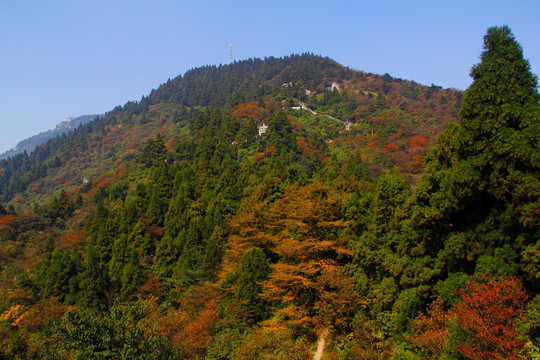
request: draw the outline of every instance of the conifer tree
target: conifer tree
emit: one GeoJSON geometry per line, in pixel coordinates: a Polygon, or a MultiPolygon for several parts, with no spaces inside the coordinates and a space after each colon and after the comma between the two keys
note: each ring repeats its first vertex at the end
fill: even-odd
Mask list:
{"type": "Polygon", "coordinates": [[[122,295],[125,299],[134,294],[142,283],[144,282],[144,273],[139,264],[139,256],[136,247],[132,246],[130,258],[130,263],[124,267],[121,280],[121,291],[122,295]]]}
{"type": "Polygon", "coordinates": [[[167,155],[167,150],[163,141],[160,134],[158,133],[155,140],[150,138],[146,143],[140,158],[141,161],[146,168],[149,168],[153,166],[159,166],[162,162],[166,161],[167,155]]]}
{"type": "Polygon", "coordinates": [[[43,253],[37,265],[37,282],[41,285],[43,289],[47,280],[47,272],[51,262],[52,254],[55,248],[53,236],[49,236],[46,241],[43,253]]]}
{"type": "Polygon", "coordinates": [[[207,241],[203,261],[203,268],[208,278],[212,279],[216,268],[219,264],[221,258],[220,253],[217,242],[212,238],[207,241]]]}
{"type": "Polygon", "coordinates": [[[161,191],[156,187],[151,188],[150,202],[146,214],[150,222],[156,225],[161,226],[163,225],[164,215],[166,206],[164,202],[164,197],[161,191]]]}
{"type": "Polygon", "coordinates": [[[250,304],[260,318],[264,317],[264,311],[265,301],[262,299],[261,294],[263,289],[261,283],[266,280],[271,271],[267,258],[263,251],[255,247],[243,256],[241,267],[237,274],[237,279],[235,292],[238,299],[245,300],[250,304]]]}
{"type": "Polygon", "coordinates": [[[81,255],[77,249],[73,249],[69,261],[69,272],[70,276],[69,281],[69,292],[66,296],[65,301],[69,304],[76,304],[78,300],[80,294],[80,290],[79,277],[82,270],[81,255]]]}
{"type": "MultiPolygon", "coordinates": [[[[421,205],[414,221],[418,224],[423,224],[428,233],[423,233],[424,239],[430,239],[426,249],[434,255],[443,247],[445,266],[449,271],[453,271],[451,263],[455,253],[462,253],[462,258],[455,260],[461,271],[472,271],[477,256],[491,253],[507,244],[518,250],[523,246],[537,253],[539,249],[533,249],[540,234],[538,227],[538,209],[540,205],[540,97],[537,91],[537,77],[531,73],[528,61],[523,58],[522,50],[508,27],[491,27],[484,38],[484,50],[481,56],[481,62],[472,68],[473,83],[465,93],[461,113],[461,125],[450,126],[440,139],[438,146],[428,158],[425,175],[417,193],[417,203],[421,205]]],[[[539,264],[528,264],[533,267],[539,264]]]]}
{"type": "Polygon", "coordinates": [[[80,280],[81,294],[79,301],[79,304],[84,307],[99,309],[103,308],[107,303],[106,297],[108,290],[108,275],[105,269],[100,264],[97,253],[91,243],[87,248],[84,270],[81,274],[80,280]]]}
{"type": "Polygon", "coordinates": [[[127,241],[127,236],[124,232],[120,237],[115,240],[112,250],[112,257],[109,263],[109,272],[113,280],[119,281],[121,279],[124,266],[127,264],[129,257],[128,258],[129,253],[127,241]]]}
{"type": "Polygon", "coordinates": [[[538,244],[540,233],[537,210],[540,206],[540,108],[536,77],[531,73],[529,63],[523,57],[522,50],[508,27],[494,27],[487,30],[480,62],[470,71],[474,81],[464,95],[460,124],[450,124],[426,159],[426,169],[420,184],[412,196],[395,197],[390,193],[407,195],[406,187],[398,181],[379,180],[377,186],[382,192],[376,192],[371,208],[373,221],[369,229],[355,246],[356,281],[358,288],[374,297],[374,305],[371,310],[374,319],[391,312],[396,337],[405,330],[406,318],[412,317],[425,306],[434,289],[433,284],[439,282],[438,287],[445,286],[443,281],[453,276],[486,275],[495,277],[514,274],[518,266],[520,273],[527,275],[526,286],[538,290],[540,248],[538,244]]]}
{"type": "Polygon", "coordinates": [[[70,267],[69,265],[70,257],[67,251],[60,247],[56,247],[52,254],[49,268],[47,268],[45,285],[43,293],[45,297],[57,297],[62,300],[65,295],[69,293],[70,267]]]}

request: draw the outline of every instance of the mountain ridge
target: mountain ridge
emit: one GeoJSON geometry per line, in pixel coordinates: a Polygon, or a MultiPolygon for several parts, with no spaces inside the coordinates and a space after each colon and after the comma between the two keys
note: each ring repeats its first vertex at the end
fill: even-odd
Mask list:
{"type": "Polygon", "coordinates": [[[69,117],[57,124],[54,129],[51,129],[29,137],[18,142],[15,147],[1,154],[0,155],[0,160],[17,155],[26,151],[28,153],[32,152],[36,146],[42,144],[50,139],[76,129],[80,125],[91,121],[95,118],[102,115],[82,115],[77,117],[69,117]]]}

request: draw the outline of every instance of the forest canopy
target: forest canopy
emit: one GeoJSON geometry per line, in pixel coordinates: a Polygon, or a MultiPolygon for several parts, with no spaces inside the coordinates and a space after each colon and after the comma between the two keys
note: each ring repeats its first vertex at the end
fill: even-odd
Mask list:
{"type": "Polygon", "coordinates": [[[325,339],[324,359],[532,359],[540,357],[540,210],[540,98],[537,79],[509,27],[488,28],[479,62],[471,68],[472,85],[464,92],[348,69],[328,58],[307,54],[280,58],[252,59],[222,66],[196,68],[160,86],[138,102],[130,102],[33,150],[0,161],[0,332],[0,359],[312,359],[318,340],[325,339]]]}

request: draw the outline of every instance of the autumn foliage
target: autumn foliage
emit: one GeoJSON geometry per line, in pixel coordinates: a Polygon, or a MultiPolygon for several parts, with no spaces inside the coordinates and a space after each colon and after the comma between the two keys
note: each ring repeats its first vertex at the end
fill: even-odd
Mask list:
{"type": "Polygon", "coordinates": [[[415,319],[411,323],[411,328],[410,333],[405,334],[405,338],[417,347],[423,358],[428,359],[437,359],[442,354],[448,338],[448,329],[447,324],[450,317],[448,313],[445,309],[441,300],[435,300],[427,310],[426,314],[422,313],[415,319]]]}
{"type": "Polygon", "coordinates": [[[428,309],[426,314],[421,314],[411,322],[410,334],[405,335],[406,339],[415,345],[425,359],[436,359],[446,351],[455,351],[468,359],[521,359],[524,354],[524,343],[519,337],[516,328],[516,321],[522,317],[528,297],[519,280],[512,278],[502,279],[498,281],[487,277],[483,277],[467,282],[466,287],[458,291],[461,301],[450,310],[445,310],[443,302],[439,299],[433,302],[428,309]],[[461,336],[457,343],[450,344],[449,332],[452,324],[455,324],[454,332],[462,332],[465,336],[465,341],[461,336]],[[454,350],[448,347],[455,346],[454,350]]]}
{"type": "Polygon", "coordinates": [[[467,358],[474,359],[488,358],[493,359],[517,359],[525,344],[518,338],[518,334],[514,326],[516,320],[521,317],[527,298],[527,294],[517,279],[506,279],[498,282],[489,278],[479,279],[468,283],[466,288],[460,291],[462,302],[456,305],[449,315],[456,319],[457,323],[469,336],[469,341],[458,345],[458,351],[467,358]]]}
{"type": "Polygon", "coordinates": [[[507,28],[489,30],[496,54],[481,57],[490,64],[473,68],[475,83],[467,92],[351,70],[329,59],[307,54],[276,59],[252,59],[222,66],[195,69],[164,84],[139,102],[130,102],[64,136],[53,139],[31,153],[0,161],[0,358],[89,359],[93,358],[210,359],[311,359],[318,335],[328,333],[324,359],[504,359],[533,358],[540,348],[539,243],[538,122],[540,111],[536,84],[507,28]]]}

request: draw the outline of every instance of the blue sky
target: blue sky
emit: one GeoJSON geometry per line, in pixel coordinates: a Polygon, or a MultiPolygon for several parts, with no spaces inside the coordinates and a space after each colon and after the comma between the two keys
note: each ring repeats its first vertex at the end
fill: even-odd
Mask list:
{"type": "Polygon", "coordinates": [[[240,60],[252,57],[282,56],[294,53],[311,52],[332,58],[350,68],[408,79],[422,83],[465,89],[471,81],[468,75],[471,67],[478,62],[486,29],[494,25],[509,25],[522,46],[535,74],[540,74],[540,1],[534,0],[372,1],[318,1],[275,0],[271,1],[137,1],[95,0],[91,1],[63,0],[0,0],[0,153],[13,147],[20,140],[51,128],[67,117],[106,112],[131,100],[138,100],[162,83],[194,67],[228,62],[228,43],[232,40],[234,60],[240,60]]]}

